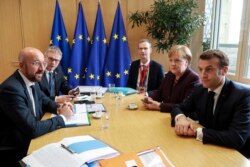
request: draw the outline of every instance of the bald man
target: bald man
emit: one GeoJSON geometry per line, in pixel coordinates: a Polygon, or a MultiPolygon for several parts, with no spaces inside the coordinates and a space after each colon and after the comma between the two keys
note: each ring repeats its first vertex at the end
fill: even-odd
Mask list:
{"type": "Polygon", "coordinates": [[[18,58],[19,62],[19,69],[14,72],[10,77],[3,82],[0,88],[0,148],[8,148],[4,150],[0,149],[0,156],[3,161],[8,158],[12,160],[5,163],[15,166],[18,166],[18,161],[22,159],[27,153],[28,147],[31,140],[32,139],[65,126],[64,121],[72,115],[72,105],[66,103],[60,107],[53,101],[42,93],[37,83],[42,77],[46,67],[46,64],[43,53],[38,49],[30,47],[26,47],[20,51],[18,58]],[[41,121],[41,119],[45,112],[46,111],[59,115],[50,119],[41,121]]]}

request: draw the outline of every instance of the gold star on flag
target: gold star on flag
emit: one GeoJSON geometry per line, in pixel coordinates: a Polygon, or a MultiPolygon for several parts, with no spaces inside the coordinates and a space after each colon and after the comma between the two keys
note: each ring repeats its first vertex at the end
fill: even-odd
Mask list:
{"type": "Polygon", "coordinates": [[[87,72],[87,68],[85,68],[85,72],[87,72]]]}
{"type": "Polygon", "coordinates": [[[67,76],[64,76],[64,79],[67,80],[68,80],[67,76]]]}
{"type": "Polygon", "coordinates": [[[50,43],[51,46],[53,44],[53,40],[50,40],[49,44],[50,43]]]}
{"type": "Polygon", "coordinates": [[[100,76],[97,76],[97,80],[100,80],[100,76]]]}
{"type": "Polygon", "coordinates": [[[97,35],[96,40],[99,41],[99,37],[97,35]]]}
{"type": "Polygon", "coordinates": [[[83,35],[79,35],[78,39],[79,38],[81,41],[83,39],[83,35]]]}
{"type": "Polygon", "coordinates": [[[67,43],[69,42],[68,38],[65,39],[67,43]]]}
{"type": "Polygon", "coordinates": [[[68,68],[68,73],[72,73],[72,69],[70,68],[68,68]]]}
{"type": "Polygon", "coordinates": [[[72,44],[75,44],[75,39],[73,39],[72,44]]]}
{"type": "Polygon", "coordinates": [[[107,42],[106,38],[104,38],[103,41],[104,44],[108,43],[107,42]]]}
{"type": "Polygon", "coordinates": [[[59,36],[56,37],[59,42],[61,40],[61,36],[57,35],[59,36]]]}
{"type": "Polygon", "coordinates": [[[118,73],[115,75],[117,79],[120,78],[120,74],[118,73]]]}
{"type": "Polygon", "coordinates": [[[111,72],[109,70],[106,74],[108,77],[111,76],[111,72]]]}
{"type": "Polygon", "coordinates": [[[77,79],[79,79],[79,74],[76,74],[75,77],[77,79]]]}
{"type": "Polygon", "coordinates": [[[90,77],[90,79],[94,79],[94,74],[92,74],[88,77],[90,77]]]}
{"type": "Polygon", "coordinates": [[[128,70],[125,70],[124,73],[126,75],[128,75],[128,70]]]}
{"type": "Polygon", "coordinates": [[[123,36],[122,39],[124,41],[126,41],[126,36],[123,36]]]}
{"type": "Polygon", "coordinates": [[[118,39],[118,34],[116,34],[112,37],[114,37],[114,39],[118,39]]]}

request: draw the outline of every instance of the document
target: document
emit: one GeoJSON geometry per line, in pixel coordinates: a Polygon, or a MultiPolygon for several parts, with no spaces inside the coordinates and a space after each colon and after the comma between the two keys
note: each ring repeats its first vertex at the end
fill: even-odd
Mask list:
{"type": "MultiPolygon", "coordinates": [[[[91,123],[89,113],[88,113],[86,108],[86,104],[74,104],[74,113],[70,118],[66,120],[65,125],[66,127],[77,126],[84,126],[91,125],[91,123]]],[[[53,114],[50,116],[53,117],[57,115],[53,114]]]]}
{"type": "Polygon", "coordinates": [[[119,152],[100,140],[88,135],[83,136],[77,136],[73,137],[65,138],[61,141],[57,143],[53,143],[45,146],[33,152],[27,156],[22,159],[21,164],[25,164],[26,166],[45,167],[87,167],[86,163],[90,163],[102,159],[110,158],[119,155],[119,152]]]}
{"type": "Polygon", "coordinates": [[[90,113],[92,113],[96,111],[100,111],[105,112],[106,110],[106,109],[102,103],[96,103],[94,104],[86,104],[87,111],[90,113]]]}
{"type": "Polygon", "coordinates": [[[76,87],[79,88],[80,92],[80,94],[85,94],[89,95],[91,93],[95,93],[100,92],[102,94],[106,94],[104,93],[108,90],[107,89],[106,87],[98,86],[80,86],[76,87]]]}
{"type": "Polygon", "coordinates": [[[116,166],[123,167],[168,167],[174,167],[174,166],[161,149],[160,147],[155,147],[157,148],[150,149],[137,153],[130,153],[122,154],[113,158],[102,160],[99,161],[101,167],[118,167],[116,166]]]}

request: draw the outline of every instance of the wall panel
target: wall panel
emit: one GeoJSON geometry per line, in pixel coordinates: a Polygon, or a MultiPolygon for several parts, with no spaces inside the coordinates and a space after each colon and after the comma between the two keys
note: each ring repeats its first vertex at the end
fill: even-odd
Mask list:
{"type": "Polygon", "coordinates": [[[17,56],[19,51],[22,47],[22,29],[20,19],[20,11],[19,9],[20,5],[20,1],[18,0],[1,0],[0,3],[0,83],[6,78],[16,69],[11,62],[16,62],[17,60],[17,56]]]}

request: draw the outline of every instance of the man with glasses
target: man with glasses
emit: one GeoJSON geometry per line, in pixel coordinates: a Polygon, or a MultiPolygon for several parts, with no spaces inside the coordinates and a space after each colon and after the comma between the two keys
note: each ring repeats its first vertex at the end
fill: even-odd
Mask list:
{"type": "Polygon", "coordinates": [[[152,52],[152,46],[151,42],[147,39],[141,39],[138,44],[138,54],[140,58],[137,60],[133,61],[130,67],[128,80],[126,86],[131,88],[136,89],[141,93],[143,93],[147,92],[150,94],[160,86],[161,82],[164,78],[164,71],[162,65],[155,61],[150,59],[152,52]]]}
{"type": "Polygon", "coordinates": [[[56,46],[49,46],[45,52],[45,59],[47,63],[47,66],[44,74],[41,81],[39,83],[41,90],[49,97],[53,100],[58,103],[62,103],[66,101],[71,101],[74,96],[77,95],[78,92],[75,91],[69,87],[67,82],[65,78],[64,79],[64,74],[60,65],[59,66],[62,57],[62,53],[60,49],[56,46]]]}
{"type": "Polygon", "coordinates": [[[43,53],[39,50],[31,47],[26,47],[20,51],[18,59],[19,61],[19,69],[15,71],[12,75],[1,84],[0,91],[0,151],[1,163],[9,165],[6,166],[19,166],[18,161],[22,159],[27,153],[28,147],[31,140],[32,139],[55,130],[62,127],[65,127],[65,121],[71,117],[72,113],[72,105],[69,103],[65,103],[60,106],[42,93],[37,82],[41,80],[47,64],[46,64],[43,53]],[[45,120],[41,120],[41,119],[46,111],[57,115],[55,117],[45,120]]]}
{"type": "Polygon", "coordinates": [[[207,50],[200,55],[198,65],[200,78],[203,84],[195,88],[192,94],[176,107],[175,107],[171,113],[172,119],[172,125],[175,125],[175,131],[177,135],[194,137],[205,144],[215,144],[236,149],[241,153],[248,158],[250,158],[250,89],[242,84],[231,81],[225,77],[228,71],[229,60],[226,54],[219,50],[213,49],[215,50],[207,50]],[[196,113],[199,122],[203,127],[195,128],[191,121],[187,117],[192,113],[196,113]]]}

